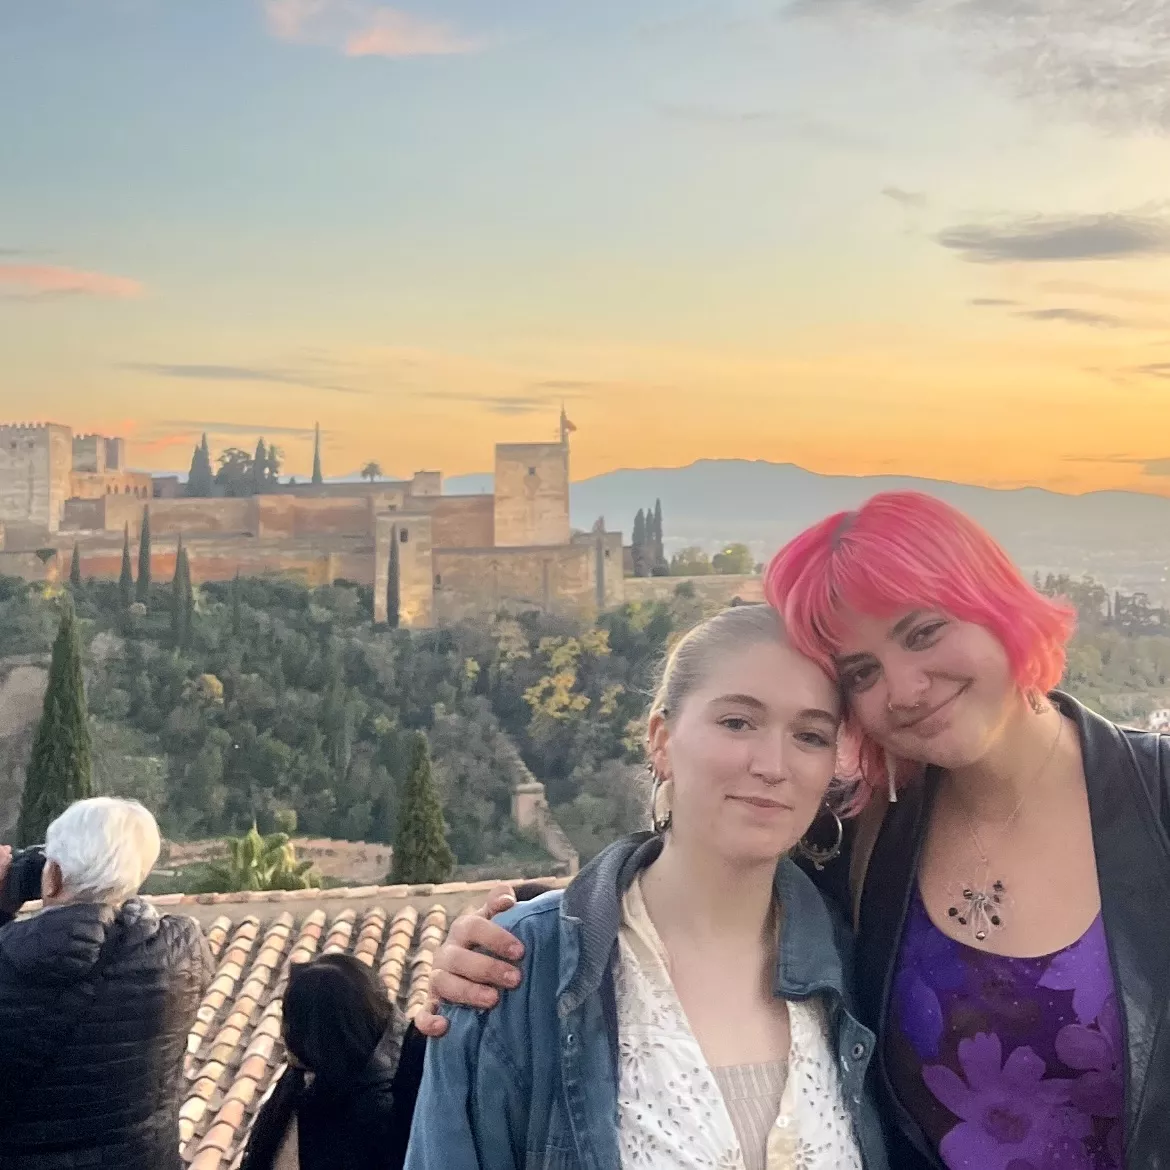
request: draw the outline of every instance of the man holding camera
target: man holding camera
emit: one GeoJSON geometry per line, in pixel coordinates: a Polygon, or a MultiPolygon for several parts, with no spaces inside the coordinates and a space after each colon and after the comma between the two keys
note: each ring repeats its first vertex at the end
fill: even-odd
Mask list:
{"type": "Polygon", "coordinates": [[[154,816],[136,802],[97,797],[73,804],[49,826],[44,845],[15,854],[0,846],[0,1170],[74,1170],[81,1167],[117,1167],[121,1170],[180,1170],[178,1113],[185,1042],[214,966],[199,924],[187,917],[162,916],[136,894],[158,858],[161,842],[154,816]],[[39,914],[13,921],[24,902],[40,897],[44,906],[39,914]]]}

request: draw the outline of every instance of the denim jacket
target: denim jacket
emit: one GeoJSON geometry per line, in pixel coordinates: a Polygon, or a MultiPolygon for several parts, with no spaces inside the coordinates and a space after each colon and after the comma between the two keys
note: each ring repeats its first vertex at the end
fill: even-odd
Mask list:
{"type": "MultiPolygon", "coordinates": [[[[405,1170],[617,1170],[621,1165],[618,1132],[618,1050],[613,968],[621,919],[621,899],[638,873],[658,856],[661,839],[639,833],[612,844],[583,869],[566,891],[550,893],[517,907],[496,919],[526,945],[520,987],[503,993],[496,1009],[449,1008],[449,1034],[429,1044],[405,1170]]],[[[851,962],[845,921],[835,918],[809,879],[793,862],[783,861],[776,870],[776,891],[785,909],[784,939],[775,977],[775,994],[792,1000],[824,995],[846,1105],[850,1111],[867,1170],[889,1170],[881,1126],[868,1089],[867,1072],[874,1045],[874,1035],[856,1020],[845,974],[851,962]]]]}

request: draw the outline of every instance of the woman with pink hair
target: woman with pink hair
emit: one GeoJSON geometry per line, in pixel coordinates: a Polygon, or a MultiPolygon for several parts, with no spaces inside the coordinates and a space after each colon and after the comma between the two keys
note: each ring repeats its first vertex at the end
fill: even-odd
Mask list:
{"type": "MultiPolygon", "coordinates": [[[[1116,727],[1058,689],[1074,613],[1033,589],[990,535],[946,503],[918,493],[887,493],[811,527],[779,552],[766,570],[766,599],[781,613],[792,645],[838,677],[848,712],[839,775],[850,783],[846,822],[839,828],[837,857],[813,878],[848,911],[854,924],[861,1019],[879,1038],[872,1071],[891,1137],[891,1165],[906,1170],[1168,1170],[1170,1160],[1170,749],[1159,735],[1116,727]]],[[[501,972],[472,945],[507,954],[485,913],[460,927],[436,963],[435,991],[445,999],[476,1003],[501,972]]],[[[441,1035],[441,1024],[425,1016],[422,1030],[441,1035]]]]}

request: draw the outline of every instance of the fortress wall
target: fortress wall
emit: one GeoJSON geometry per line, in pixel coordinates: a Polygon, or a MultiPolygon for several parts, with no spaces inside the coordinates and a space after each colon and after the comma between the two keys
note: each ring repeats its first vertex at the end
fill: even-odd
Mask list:
{"type": "Polygon", "coordinates": [[[435,581],[435,605],[437,621],[448,622],[481,616],[501,607],[532,609],[589,616],[597,612],[593,567],[594,547],[586,545],[564,545],[547,547],[496,549],[436,549],[433,554],[435,581]]]}
{"type": "Polygon", "coordinates": [[[142,519],[144,503],[149,503],[150,508],[152,536],[187,536],[243,533],[255,535],[257,529],[254,499],[216,499],[190,498],[137,500],[132,497],[105,497],[105,529],[121,533],[125,525],[129,524],[132,541],[136,539],[142,519]]]}
{"type": "Polygon", "coordinates": [[[119,471],[115,470],[97,473],[73,471],[71,478],[70,498],[91,500],[113,495],[129,496],[149,501],[153,495],[153,477],[148,473],[119,471]]]}
{"type": "Polygon", "coordinates": [[[492,495],[442,496],[434,499],[431,511],[434,548],[491,548],[494,544],[494,499],[492,495]]]}
{"type": "Polygon", "coordinates": [[[301,538],[314,535],[370,537],[372,533],[371,498],[362,496],[346,498],[318,498],[281,495],[266,495],[255,498],[257,513],[257,535],[263,538],[274,537],[301,538]]]}
{"type": "Polygon", "coordinates": [[[61,527],[63,531],[93,531],[105,529],[105,511],[104,500],[100,498],[86,499],[73,498],[66,502],[61,527]]]}

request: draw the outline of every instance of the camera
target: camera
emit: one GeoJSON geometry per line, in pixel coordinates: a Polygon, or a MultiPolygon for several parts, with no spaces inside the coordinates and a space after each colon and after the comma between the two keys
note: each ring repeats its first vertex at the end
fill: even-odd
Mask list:
{"type": "Polygon", "coordinates": [[[39,898],[41,891],[41,878],[45,863],[44,845],[35,845],[14,852],[7,877],[0,889],[0,913],[10,916],[15,914],[25,902],[39,898]]]}

